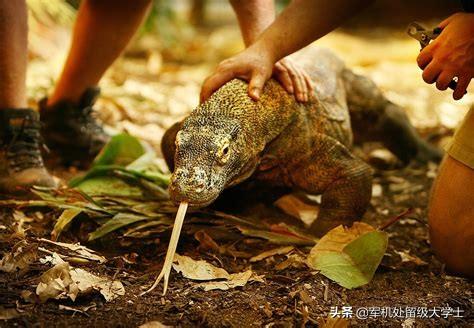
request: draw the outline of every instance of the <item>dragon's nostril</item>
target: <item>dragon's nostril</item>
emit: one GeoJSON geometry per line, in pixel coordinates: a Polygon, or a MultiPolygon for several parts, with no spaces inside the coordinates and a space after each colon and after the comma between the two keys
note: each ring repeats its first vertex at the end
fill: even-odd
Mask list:
{"type": "Polygon", "coordinates": [[[200,182],[202,183],[197,183],[194,190],[196,193],[200,193],[204,190],[205,186],[204,182],[200,182]]]}

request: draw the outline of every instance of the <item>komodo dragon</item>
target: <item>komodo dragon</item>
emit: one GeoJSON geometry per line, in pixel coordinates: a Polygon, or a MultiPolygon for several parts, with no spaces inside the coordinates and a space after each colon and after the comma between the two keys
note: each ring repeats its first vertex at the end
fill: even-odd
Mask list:
{"type": "Polygon", "coordinates": [[[247,94],[248,84],[238,79],[231,80],[217,91],[205,102],[197,107],[187,118],[168,129],[163,138],[162,150],[168,165],[173,172],[169,189],[171,199],[177,202],[186,201],[192,206],[199,207],[207,206],[215,200],[224,189],[251,178],[272,187],[288,187],[301,190],[310,194],[322,194],[320,213],[309,231],[316,235],[321,235],[339,224],[349,225],[363,215],[370,203],[372,184],[372,170],[366,163],[352,154],[350,150],[353,142],[352,124],[361,139],[380,141],[401,160],[406,163],[415,158],[422,160],[439,160],[442,154],[419,137],[402,109],[385,98],[372,81],[349,70],[340,59],[328,50],[320,48],[306,50],[293,56],[315,82],[315,93],[308,103],[299,103],[274,80],[269,80],[259,101],[252,101],[247,94]]]}

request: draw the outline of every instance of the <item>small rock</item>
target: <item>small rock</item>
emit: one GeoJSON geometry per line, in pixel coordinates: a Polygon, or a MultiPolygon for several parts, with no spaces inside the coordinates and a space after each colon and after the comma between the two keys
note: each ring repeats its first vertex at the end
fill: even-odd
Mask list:
{"type": "Polygon", "coordinates": [[[368,160],[370,164],[377,168],[386,170],[387,169],[392,169],[396,167],[398,163],[398,159],[389,151],[385,149],[377,149],[372,151],[369,155],[369,156],[368,160]]]}
{"type": "Polygon", "coordinates": [[[381,185],[379,184],[373,184],[372,187],[372,196],[375,197],[381,197],[383,194],[383,189],[381,185]]]}

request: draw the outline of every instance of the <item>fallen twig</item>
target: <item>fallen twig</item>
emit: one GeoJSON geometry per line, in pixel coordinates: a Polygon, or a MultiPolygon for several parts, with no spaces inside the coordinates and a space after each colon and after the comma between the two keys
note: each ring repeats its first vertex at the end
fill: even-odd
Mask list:
{"type": "Polygon", "coordinates": [[[396,216],[392,218],[378,228],[378,230],[384,230],[393,224],[398,221],[402,218],[405,217],[413,212],[415,210],[412,208],[410,208],[408,209],[396,216]]]}

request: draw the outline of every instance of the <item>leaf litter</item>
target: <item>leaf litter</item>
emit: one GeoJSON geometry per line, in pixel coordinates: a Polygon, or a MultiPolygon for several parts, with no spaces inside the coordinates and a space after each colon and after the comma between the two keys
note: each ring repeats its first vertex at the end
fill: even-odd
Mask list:
{"type": "MultiPolygon", "coordinates": [[[[55,240],[77,220],[89,222],[98,227],[87,235],[89,242],[101,239],[111,234],[116,234],[121,238],[154,239],[172,230],[167,252],[162,270],[155,282],[144,294],[153,290],[162,279],[164,280],[163,295],[167,292],[170,273],[173,268],[187,279],[203,281],[195,286],[206,290],[225,290],[243,286],[251,281],[264,281],[250,269],[231,274],[222,268],[218,268],[203,260],[197,261],[175,254],[187,206],[181,203],[174,224],[171,216],[176,210],[175,205],[170,202],[166,190],[169,180],[169,173],[165,173],[155,154],[135,138],[125,134],[120,134],[113,137],[100,153],[87,173],[70,181],[70,187],[57,190],[38,188],[33,191],[39,200],[2,200],[0,204],[19,209],[44,207],[60,212],[51,233],[51,240],[39,238],[38,242],[56,248],[52,251],[40,246],[41,251],[49,254],[39,261],[55,265],[41,276],[36,292],[42,302],[50,298],[75,300],[78,295],[98,291],[109,301],[125,293],[124,287],[120,281],[97,276],[83,269],[71,267],[70,263],[92,262],[104,263],[106,258],[79,244],[62,243],[55,240]]],[[[380,253],[373,250],[383,248],[380,243],[372,247],[372,238],[358,235],[345,240],[347,245],[337,250],[333,247],[342,236],[332,231],[320,240],[304,232],[301,228],[281,222],[256,221],[249,217],[241,217],[208,209],[190,211],[187,226],[193,232],[193,225],[201,228],[195,236],[206,247],[221,254],[230,254],[234,256],[248,258],[251,264],[281,254],[287,259],[275,264],[275,270],[284,270],[291,267],[300,268],[308,265],[349,289],[369,282],[380,261],[380,253]],[[262,238],[281,247],[264,251],[254,255],[242,252],[227,246],[219,246],[206,232],[205,226],[235,229],[245,236],[252,238],[262,238]],[[315,246],[306,261],[304,253],[297,252],[295,246],[315,246]],[[357,256],[371,260],[359,268],[355,262],[357,256]],[[330,267],[335,259],[344,265],[338,270],[330,267]],[[348,272],[352,275],[349,279],[344,275],[348,272]]],[[[274,204],[288,215],[298,218],[307,225],[317,217],[318,205],[304,201],[294,195],[287,195],[274,204]]],[[[17,210],[16,215],[21,236],[26,216],[17,210]]],[[[2,262],[8,263],[12,260],[6,257],[2,262]]],[[[353,227],[366,226],[357,222],[353,227]]],[[[344,234],[353,231],[345,228],[344,234]]]]}
{"type": "Polygon", "coordinates": [[[87,294],[95,290],[99,292],[104,297],[106,301],[111,301],[119,296],[125,295],[125,290],[123,284],[118,280],[114,280],[107,277],[100,277],[89,272],[81,268],[72,267],[69,263],[62,260],[58,257],[54,257],[57,263],[50,269],[41,275],[39,282],[36,288],[36,293],[39,297],[40,301],[44,302],[51,298],[58,299],[70,298],[73,302],[80,295],[87,294]]]}
{"type": "Polygon", "coordinates": [[[28,244],[25,240],[22,240],[15,245],[10,253],[5,254],[3,258],[0,261],[0,271],[9,273],[26,270],[37,258],[37,249],[36,245],[32,245],[28,244]]]}

